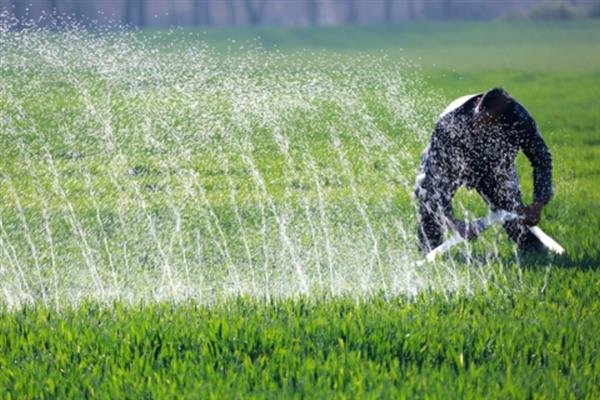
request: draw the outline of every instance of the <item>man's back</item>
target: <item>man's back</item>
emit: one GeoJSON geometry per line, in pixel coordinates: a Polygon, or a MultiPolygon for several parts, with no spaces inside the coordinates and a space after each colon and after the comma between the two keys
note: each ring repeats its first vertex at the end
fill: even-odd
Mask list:
{"type": "MultiPolygon", "coordinates": [[[[469,96],[457,107],[451,108],[452,103],[440,117],[432,136],[431,143],[424,157],[422,166],[423,172],[429,172],[440,178],[453,181],[459,185],[464,184],[470,187],[474,187],[483,179],[490,179],[496,175],[507,176],[514,173],[514,162],[518,152],[524,143],[537,134],[537,129],[533,120],[525,108],[514,100],[510,101],[495,124],[478,124],[475,117],[477,106],[483,94],[469,96]]],[[[544,144],[535,154],[547,152],[544,144]]],[[[456,100],[462,101],[464,97],[456,100]]]]}

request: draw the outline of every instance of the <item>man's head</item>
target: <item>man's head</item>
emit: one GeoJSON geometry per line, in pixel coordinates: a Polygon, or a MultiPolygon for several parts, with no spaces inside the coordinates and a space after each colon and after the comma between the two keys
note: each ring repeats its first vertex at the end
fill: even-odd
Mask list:
{"type": "Polygon", "coordinates": [[[497,121],[506,110],[512,100],[509,94],[501,88],[493,88],[485,93],[479,101],[476,107],[475,112],[476,121],[480,123],[492,123],[497,121]]]}

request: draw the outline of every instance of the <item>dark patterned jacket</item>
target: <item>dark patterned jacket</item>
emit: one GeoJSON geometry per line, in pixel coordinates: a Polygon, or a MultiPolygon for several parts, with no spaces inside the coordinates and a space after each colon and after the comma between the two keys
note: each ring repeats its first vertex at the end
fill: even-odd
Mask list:
{"type": "Polygon", "coordinates": [[[461,97],[451,103],[439,118],[431,138],[430,144],[423,154],[417,184],[417,196],[423,201],[434,201],[447,215],[451,214],[451,197],[459,186],[479,189],[483,188],[506,187],[507,180],[517,185],[515,161],[518,152],[521,148],[533,167],[534,200],[546,204],[553,196],[552,181],[552,162],[551,155],[532,118],[526,109],[513,99],[503,113],[498,123],[491,128],[484,129],[474,123],[473,118],[477,102],[483,94],[461,97]]]}

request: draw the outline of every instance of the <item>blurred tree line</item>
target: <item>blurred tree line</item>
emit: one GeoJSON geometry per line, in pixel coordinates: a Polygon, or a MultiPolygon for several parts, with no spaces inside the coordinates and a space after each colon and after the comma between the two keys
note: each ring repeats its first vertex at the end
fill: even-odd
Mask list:
{"type": "Polygon", "coordinates": [[[68,15],[84,24],[101,24],[110,22],[140,27],[181,26],[228,26],[269,24],[274,25],[293,25],[380,24],[388,24],[421,19],[488,19],[507,17],[545,16],[549,19],[556,19],[587,15],[594,16],[594,10],[599,10],[600,0],[378,0],[0,0],[0,9],[20,19],[36,19],[42,15],[68,15]]]}

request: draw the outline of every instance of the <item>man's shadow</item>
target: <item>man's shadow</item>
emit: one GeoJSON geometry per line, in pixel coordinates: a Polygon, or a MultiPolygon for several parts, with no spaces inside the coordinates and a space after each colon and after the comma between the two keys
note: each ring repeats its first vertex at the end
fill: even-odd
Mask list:
{"type": "Polygon", "coordinates": [[[586,271],[595,271],[600,269],[600,252],[591,253],[587,252],[582,254],[573,255],[567,252],[567,253],[561,255],[547,254],[542,253],[524,254],[520,257],[520,264],[523,269],[533,270],[545,268],[552,266],[563,269],[576,269],[586,271]]]}
{"type": "Polygon", "coordinates": [[[600,251],[586,252],[574,255],[568,252],[561,255],[557,255],[547,251],[542,252],[536,251],[529,251],[527,252],[521,252],[517,254],[508,252],[500,255],[492,260],[484,253],[476,252],[468,257],[462,252],[456,253],[451,256],[456,262],[470,264],[484,264],[497,262],[506,265],[516,264],[521,268],[525,270],[540,270],[549,267],[554,267],[564,269],[577,269],[585,271],[593,271],[600,270],[600,251]]]}

